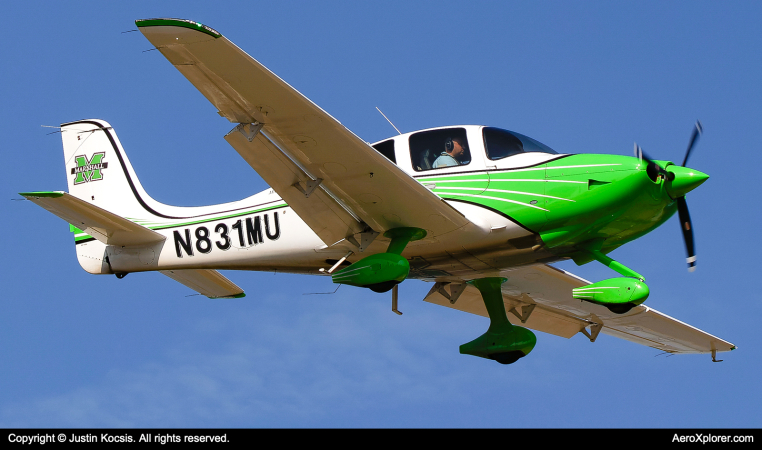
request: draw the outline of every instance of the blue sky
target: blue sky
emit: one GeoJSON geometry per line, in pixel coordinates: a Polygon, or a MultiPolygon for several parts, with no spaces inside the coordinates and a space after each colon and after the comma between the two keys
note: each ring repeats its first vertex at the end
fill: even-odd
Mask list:
{"type": "MultiPolygon", "coordinates": [[[[7,3],[1,6],[8,42],[0,48],[5,175],[0,182],[5,198],[0,210],[14,232],[5,236],[0,323],[0,426],[184,427],[760,427],[760,297],[757,283],[760,213],[756,190],[760,163],[762,104],[762,38],[759,2],[675,2],[275,2],[123,2],[118,5],[82,1],[76,5],[7,3]],[[132,33],[135,18],[187,17],[215,28],[366,140],[375,142],[396,133],[374,109],[379,106],[403,132],[441,125],[482,124],[511,129],[530,136],[562,152],[631,154],[634,140],[655,158],[681,161],[695,119],[706,128],[689,164],[712,177],[688,197],[698,249],[698,271],[688,274],[677,219],[611,255],[649,278],[651,307],[732,342],[740,348],[713,365],[708,355],[665,356],[654,350],[604,336],[592,344],[580,334],[568,340],[539,333],[534,353],[510,367],[458,353],[458,346],[485,332],[487,320],[421,302],[430,285],[412,280],[400,286],[402,317],[391,313],[388,296],[344,286],[334,295],[302,295],[335,289],[326,278],[250,272],[225,273],[248,293],[243,300],[209,300],[158,274],[133,274],[124,279],[86,274],[77,264],[67,224],[29,202],[13,201],[21,191],[66,189],[60,137],[39,126],[97,117],[113,124],[146,190],[160,202],[191,206],[237,200],[266,188],[264,183],[221,137],[233,127],[160,55],[139,32],[132,33]]],[[[579,267],[568,261],[559,266],[593,281],[611,277],[612,272],[595,263],[579,267]]]]}

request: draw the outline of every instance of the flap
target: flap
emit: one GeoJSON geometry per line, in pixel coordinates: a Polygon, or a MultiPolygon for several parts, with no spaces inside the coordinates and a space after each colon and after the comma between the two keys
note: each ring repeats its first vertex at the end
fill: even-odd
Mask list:
{"type": "Polygon", "coordinates": [[[216,270],[206,269],[189,269],[185,270],[162,270],[161,273],[195,291],[209,298],[238,298],[245,297],[244,291],[216,270]]]}
{"type": "MultiPolygon", "coordinates": [[[[523,325],[517,316],[509,311],[518,306],[517,312],[521,314],[520,307],[524,304],[537,304],[529,301],[525,302],[509,297],[504,293],[503,297],[508,319],[512,324],[526,327],[535,330],[567,338],[572,337],[591,324],[586,320],[582,319],[543,305],[536,306],[529,316],[528,320],[523,325]]],[[[424,301],[486,317],[488,314],[480,293],[475,287],[469,284],[454,304],[453,304],[436,290],[432,289],[424,299],[424,301]]]]}
{"type": "Polygon", "coordinates": [[[353,215],[347,208],[340,204],[323,189],[315,189],[309,197],[292,186],[296,183],[301,183],[303,187],[311,179],[260,132],[251,142],[238,131],[234,130],[224,137],[257,172],[320,238],[327,245],[332,245],[348,236],[365,231],[361,220],[353,215]]]}
{"type": "Polygon", "coordinates": [[[329,245],[367,225],[379,233],[395,227],[422,227],[433,237],[458,229],[468,223],[465,217],[347,129],[327,113],[214,30],[193,22],[170,19],[151,19],[135,23],[152,44],[218,108],[220,115],[235,123],[260,123],[263,137],[249,141],[238,136],[244,134],[233,131],[226,139],[320,236],[329,245]],[[305,197],[292,183],[319,180],[323,180],[318,187],[326,195],[305,197]],[[325,224],[307,217],[316,213],[331,219],[325,224]],[[284,173],[293,175],[286,181],[276,181],[277,176],[284,173]]]}
{"type": "Polygon", "coordinates": [[[98,240],[109,245],[123,246],[149,244],[165,240],[164,236],[156,232],[64,192],[39,192],[19,193],[24,197],[78,228],[98,240]]]}

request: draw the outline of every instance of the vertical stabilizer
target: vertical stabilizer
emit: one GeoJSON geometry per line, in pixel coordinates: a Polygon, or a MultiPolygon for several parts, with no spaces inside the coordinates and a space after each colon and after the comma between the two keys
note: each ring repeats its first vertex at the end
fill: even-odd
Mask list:
{"type": "Polygon", "coordinates": [[[137,218],[149,218],[156,215],[147,202],[152,202],[141,186],[127,157],[114,131],[106,121],[92,119],[63,124],[61,129],[69,194],[120,216],[132,219],[137,218]]]}

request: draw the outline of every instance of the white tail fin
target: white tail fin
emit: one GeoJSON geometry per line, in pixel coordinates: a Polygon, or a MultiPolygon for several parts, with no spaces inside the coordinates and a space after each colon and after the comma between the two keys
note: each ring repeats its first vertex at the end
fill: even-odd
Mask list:
{"type": "Polygon", "coordinates": [[[92,119],[63,124],[61,128],[68,186],[70,194],[113,213],[128,218],[139,218],[146,219],[162,215],[154,210],[151,205],[156,203],[144,191],[114,131],[106,121],[92,119]]]}

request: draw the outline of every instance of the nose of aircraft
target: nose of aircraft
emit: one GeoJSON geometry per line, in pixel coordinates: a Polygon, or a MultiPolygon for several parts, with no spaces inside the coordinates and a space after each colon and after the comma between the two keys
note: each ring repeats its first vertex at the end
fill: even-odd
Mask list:
{"type": "Polygon", "coordinates": [[[676,199],[683,196],[697,187],[707,180],[709,176],[701,172],[691,168],[673,165],[669,165],[666,170],[675,177],[670,176],[671,180],[666,183],[666,189],[671,198],[676,199]]]}

